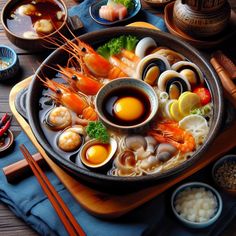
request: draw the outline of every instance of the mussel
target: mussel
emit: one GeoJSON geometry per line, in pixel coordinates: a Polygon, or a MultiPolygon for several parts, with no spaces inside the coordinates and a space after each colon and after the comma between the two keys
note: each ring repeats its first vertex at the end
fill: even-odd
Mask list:
{"type": "Polygon", "coordinates": [[[108,164],[116,152],[117,148],[117,142],[114,138],[110,138],[110,139],[109,143],[103,143],[98,140],[93,139],[87,142],[83,145],[79,154],[80,159],[83,164],[87,167],[95,170],[96,169],[101,168],[108,164]]]}
{"type": "Polygon", "coordinates": [[[62,150],[66,152],[72,152],[79,149],[81,146],[82,145],[85,134],[84,127],[79,125],[74,125],[76,126],[73,126],[64,130],[64,131],[59,134],[57,141],[57,146],[62,150]]]}
{"type": "Polygon", "coordinates": [[[166,71],[166,70],[170,69],[170,66],[168,62],[165,57],[162,56],[157,54],[152,54],[143,58],[139,63],[136,70],[136,75],[138,79],[141,79],[147,83],[151,85],[154,85],[158,79],[162,72],[166,71]]]}
{"type": "Polygon", "coordinates": [[[72,116],[70,111],[68,108],[61,106],[57,107],[55,107],[50,110],[46,115],[45,119],[45,123],[49,126],[50,129],[57,130],[62,130],[71,125],[72,123],[72,116]]]}
{"type": "Polygon", "coordinates": [[[203,74],[202,72],[197,65],[191,62],[187,61],[180,61],[172,65],[172,69],[176,71],[182,75],[188,80],[192,87],[193,86],[199,85],[204,83],[203,74]]]}
{"type": "Polygon", "coordinates": [[[177,72],[173,70],[167,70],[161,74],[157,82],[158,86],[158,87],[161,91],[165,91],[169,94],[169,98],[172,99],[178,99],[178,98],[182,92],[189,91],[191,90],[191,86],[189,82],[184,76],[177,72]]]}

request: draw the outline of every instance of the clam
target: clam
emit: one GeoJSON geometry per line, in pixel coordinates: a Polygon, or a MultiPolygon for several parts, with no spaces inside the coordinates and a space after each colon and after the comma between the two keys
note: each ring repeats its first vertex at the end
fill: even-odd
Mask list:
{"type": "Polygon", "coordinates": [[[120,153],[119,154],[116,158],[114,162],[115,166],[115,171],[113,175],[124,176],[137,176],[141,174],[140,170],[137,167],[137,161],[134,152],[130,151],[131,150],[127,150],[120,153]]]}
{"type": "Polygon", "coordinates": [[[170,66],[168,62],[165,57],[162,56],[157,54],[152,54],[143,58],[138,64],[136,71],[136,75],[138,79],[141,79],[147,83],[153,86],[158,79],[162,72],[166,71],[166,70],[170,69],[170,66]]]}
{"type": "Polygon", "coordinates": [[[172,65],[177,62],[185,60],[185,57],[182,55],[173,50],[163,47],[159,47],[154,50],[154,52],[165,57],[168,61],[170,65],[172,65]]]}
{"type": "Polygon", "coordinates": [[[191,62],[185,61],[180,61],[172,65],[172,69],[178,72],[182,75],[188,80],[192,87],[193,86],[199,85],[204,83],[203,73],[202,72],[199,67],[195,64],[191,62]]]}
{"type": "Polygon", "coordinates": [[[159,145],[157,149],[156,156],[157,160],[162,161],[160,162],[165,162],[172,158],[175,154],[176,154],[177,150],[174,146],[168,143],[163,143],[159,144],[159,145]]]}
{"type": "Polygon", "coordinates": [[[137,157],[137,159],[143,159],[147,158],[150,154],[151,153],[146,150],[147,148],[147,141],[143,136],[139,135],[130,135],[125,137],[125,144],[128,149],[133,151],[137,157]]]}
{"type": "Polygon", "coordinates": [[[168,70],[164,72],[160,75],[160,76],[157,83],[158,83],[158,87],[161,91],[165,91],[169,94],[169,98],[172,99],[178,99],[178,98],[183,92],[192,90],[191,89],[191,86],[189,82],[184,76],[177,72],[173,70],[168,70]]]}
{"type": "Polygon", "coordinates": [[[97,140],[94,139],[87,142],[83,145],[79,154],[82,163],[87,167],[93,169],[99,168],[103,167],[108,164],[113,157],[116,152],[117,148],[117,142],[114,138],[110,138],[110,139],[109,143],[102,143],[101,141],[97,140]]]}
{"type": "Polygon", "coordinates": [[[71,125],[72,123],[72,116],[70,111],[68,108],[61,106],[57,107],[52,108],[46,115],[45,118],[45,123],[48,125],[50,129],[57,130],[62,130],[71,125]]]}
{"type": "Polygon", "coordinates": [[[66,152],[71,152],[76,150],[80,148],[83,142],[85,133],[83,126],[77,125],[74,126],[66,129],[61,133],[59,135],[57,141],[57,146],[62,150],[66,152]]]}

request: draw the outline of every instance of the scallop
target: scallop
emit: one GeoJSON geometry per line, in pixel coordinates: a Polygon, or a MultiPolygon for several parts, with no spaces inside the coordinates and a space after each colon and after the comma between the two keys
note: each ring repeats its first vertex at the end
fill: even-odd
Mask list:
{"type": "Polygon", "coordinates": [[[49,126],[50,129],[57,130],[62,130],[71,125],[72,123],[72,117],[71,113],[68,108],[61,106],[57,107],[55,107],[50,110],[46,115],[45,119],[45,123],[49,126]]]}
{"type": "Polygon", "coordinates": [[[172,69],[176,71],[182,75],[188,80],[192,87],[193,86],[199,85],[204,83],[203,73],[202,72],[199,67],[195,64],[191,62],[185,61],[181,61],[172,65],[172,69]]]}
{"type": "Polygon", "coordinates": [[[170,66],[168,62],[165,57],[162,56],[157,54],[152,54],[143,58],[138,64],[136,71],[136,77],[139,79],[141,79],[147,83],[151,85],[155,85],[155,84],[162,72],[166,71],[166,70],[170,69],[170,66]]]}
{"type": "Polygon", "coordinates": [[[62,150],[66,152],[71,152],[76,150],[80,148],[83,142],[83,139],[85,132],[83,127],[79,125],[75,125],[75,126],[69,128],[65,130],[60,134],[59,135],[57,142],[58,147],[62,150]]]}
{"type": "Polygon", "coordinates": [[[173,70],[168,70],[164,72],[160,75],[160,76],[157,83],[158,84],[158,88],[162,91],[168,92],[170,100],[171,99],[178,99],[181,94],[186,91],[191,91],[191,86],[189,82],[184,76],[177,72],[173,70]]]}
{"type": "Polygon", "coordinates": [[[168,61],[170,65],[172,65],[177,62],[182,61],[186,60],[184,59],[186,58],[182,55],[173,50],[163,47],[160,47],[156,49],[155,48],[154,52],[165,57],[168,61]]]}
{"type": "Polygon", "coordinates": [[[110,138],[110,139],[109,143],[103,143],[99,141],[94,139],[87,142],[83,145],[79,154],[81,161],[86,167],[94,169],[103,167],[109,163],[116,152],[117,148],[117,142],[114,138],[110,138]]]}

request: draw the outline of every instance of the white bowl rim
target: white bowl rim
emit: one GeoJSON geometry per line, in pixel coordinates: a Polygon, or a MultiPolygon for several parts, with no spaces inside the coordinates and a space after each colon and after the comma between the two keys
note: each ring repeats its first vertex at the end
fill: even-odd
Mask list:
{"type": "Polygon", "coordinates": [[[222,211],[223,205],[222,199],[219,193],[216,189],[209,185],[205,183],[201,182],[188,182],[178,187],[173,193],[171,197],[171,204],[172,210],[177,218],[184,223],[189,226],[196,227],[206,227],[214,223],[219,217],[222,211]],[[196,222],[190,221],[180,216],[177,212],[174,205],[174,201],[177,195],[180,191],[185,189],[189,187],[203,187],[210,190],[213,193],[217,199],[218,204],[216,212],[213,217],[208,220],[209,221],[201,222],[196,222]]]}

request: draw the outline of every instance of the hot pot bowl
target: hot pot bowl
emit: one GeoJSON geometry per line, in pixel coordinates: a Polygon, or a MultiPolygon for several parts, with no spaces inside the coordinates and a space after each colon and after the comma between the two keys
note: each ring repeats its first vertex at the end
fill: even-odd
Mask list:
{"type": "Polygon", "coordinates": [[[68,31],[67,27],[68,15],[67,8],[63,0],[58,0],[56,1],[65,14],[64,16],[64,20],[61,26],[53,31],[51,33],[44,36],[41,36],[33,38],[26,38],[15,33],[10,30],[7,24],[7,17],[14,8],[14,7],[22,2],[23,3],[25,2],[21,0],[11,0],[13,1],[8,1],[1,11],[1,21],[6,35],[11,42],[18,47],[26,50],[31,51],[39,52],[43,50],[48,50],[48,47],[53,45],[48,44],[47,41],[49,37],[59,37],[58,31],[59,31],[64,34],[69,32],[68,31]]]}
{"type": "Polygon", "coordinates": [[[90,184],[95,187],[108,191],[117,192],[121,192],[130,191],[136,189],[141,189],[156,184],[166,178],[181,174],[189,167],[193,165],[199,158],[203,156],[216,136],[221,125],[223,113],[223,97],[220,83],[209,63],[200,54],[200,53],[188,44],[169,34],[154,30],[132,27],[122,28],[124,27],[115,27],[111,29],[106,29],[86,34],[80,37],[80,39],[96,48],[113,37],[116,37],[122,35],[133,35],[142,38],[148,36],[153,38],[160,45],[166,46],[184,55],[186,58],[199,66],[205,75],[206,82],[211,92],[214,112],[210,126],[209,133],[203,145],[188,159],[179,165],[162,173],[157,173],[150,175],[131,177],[126,177],[112,176],[90,171],[80,167],[77,165],[70,159],[65,158],[54,150],[47,139],[40,124],[39,111],[40,111],[39,100],[42,96],[43,86],[37,76],[52,78],[56,71],[51,70],[48,66],[57,64],[66,65],[68,55],[64,50],[58,49],[53,52],[41,65],[36,72],[34,77],[30,85],[27,98],[28,117],[30,125],[39,143],[43,147],[50,158],[67,171],[67,172],[80,180],[90,184]]]}

